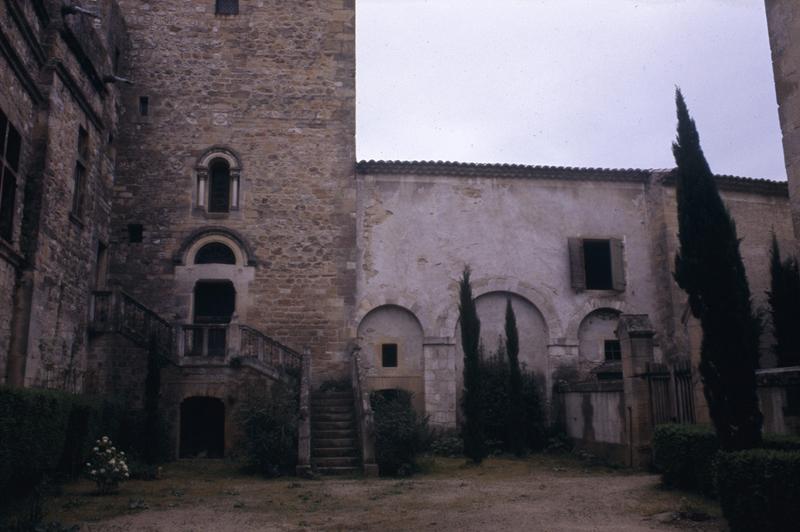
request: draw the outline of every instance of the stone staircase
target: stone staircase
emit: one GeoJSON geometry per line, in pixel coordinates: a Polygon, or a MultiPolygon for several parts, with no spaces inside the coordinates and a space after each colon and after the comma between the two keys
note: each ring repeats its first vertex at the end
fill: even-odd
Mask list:
{"type": "Polygon", "coordinates": [[[355,423],[355,410],[352,390],[336,391],[314,392],[311,398],[311,463],[316,472],[323,474],[352,474],[361,473],[361,458],[358,443],[358,435],[355,423]]]}

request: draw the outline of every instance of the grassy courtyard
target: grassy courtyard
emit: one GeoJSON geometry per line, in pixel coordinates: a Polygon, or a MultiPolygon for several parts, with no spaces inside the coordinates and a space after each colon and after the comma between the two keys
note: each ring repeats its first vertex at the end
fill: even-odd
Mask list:
{"type": "Polygon", "coordinates": [[[348,530],[542,530],[547,531],[720,530],[722,526],[718,507],[712,502],[690,494],[662,489],[657,476],[590,465],[571,456],[536,455],[527,459],[491,458],[478,467],[466,465],[463,459],[432,458],[424,461],[425,471],[408,479],[327,478],[316,480],[285,478],[268,480],[240,473],[236,466],[221,460],[183,461],[165,465],[161,480],[127,482],[116,495],[94,496],[94,484],[84,480],[66,485],[60,495],[47,499],[45,520],[80,525],[80,531],[149,531],[348,530]]]}

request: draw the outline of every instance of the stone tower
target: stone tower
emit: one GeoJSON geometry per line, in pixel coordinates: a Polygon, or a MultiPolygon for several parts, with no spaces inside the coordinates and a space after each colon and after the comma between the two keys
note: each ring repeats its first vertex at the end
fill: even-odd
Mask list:
{"type": "Polygon", "coordinates": [[[355,10],[353,0],[233,0],[119,0],[130,34],[130,53],[119,70],[134,83],[124,90],[114,197],[111,278],[167,320],[186,323],[214,320],[212,314],[224,314],[224,319],[251,326],[297,350],[311,349],[315,382],[343,374],[355,288],[355,49],[355,10]]]}

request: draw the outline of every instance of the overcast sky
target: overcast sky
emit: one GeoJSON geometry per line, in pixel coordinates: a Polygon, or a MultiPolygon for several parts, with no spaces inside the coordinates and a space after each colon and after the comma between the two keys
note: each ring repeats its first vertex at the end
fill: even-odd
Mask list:
{"type": "Polygon", "coordinates": [[[698,126],[706,155],[715,173],[785,180],[785,173],[763,0],[357,0],[357,154],[359,159],[442,160],[574,166],[665,168],[674,166],[670,147],[675,131],[674,87],[679,84],[698,126]]]}

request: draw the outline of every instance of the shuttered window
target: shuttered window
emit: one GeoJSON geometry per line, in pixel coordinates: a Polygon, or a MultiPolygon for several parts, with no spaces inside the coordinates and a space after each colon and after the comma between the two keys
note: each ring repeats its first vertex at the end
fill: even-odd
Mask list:
{"type": "Polygon", "coordinates": [[[622,240],[613,238],[609,239],[592,239],[568,238],[568,244],[570,265],[571,285],[576,292],[581,292],[585,290],[605,290],[624,291],[626,286],[622,240]]]}
{"type": "Polygon", "coordinates": [[[216,0],[216,14],[231,15],[235,15],[239,13],[239,4],[238,0],[216,0]]]}
{"type": "Polygon", "coordinates": [[[16,190],[21,148],[21,137],[19,133],[8,120],[5,114],[0,109],[0,238],[8,241],[12,241],[16,190]]]}

